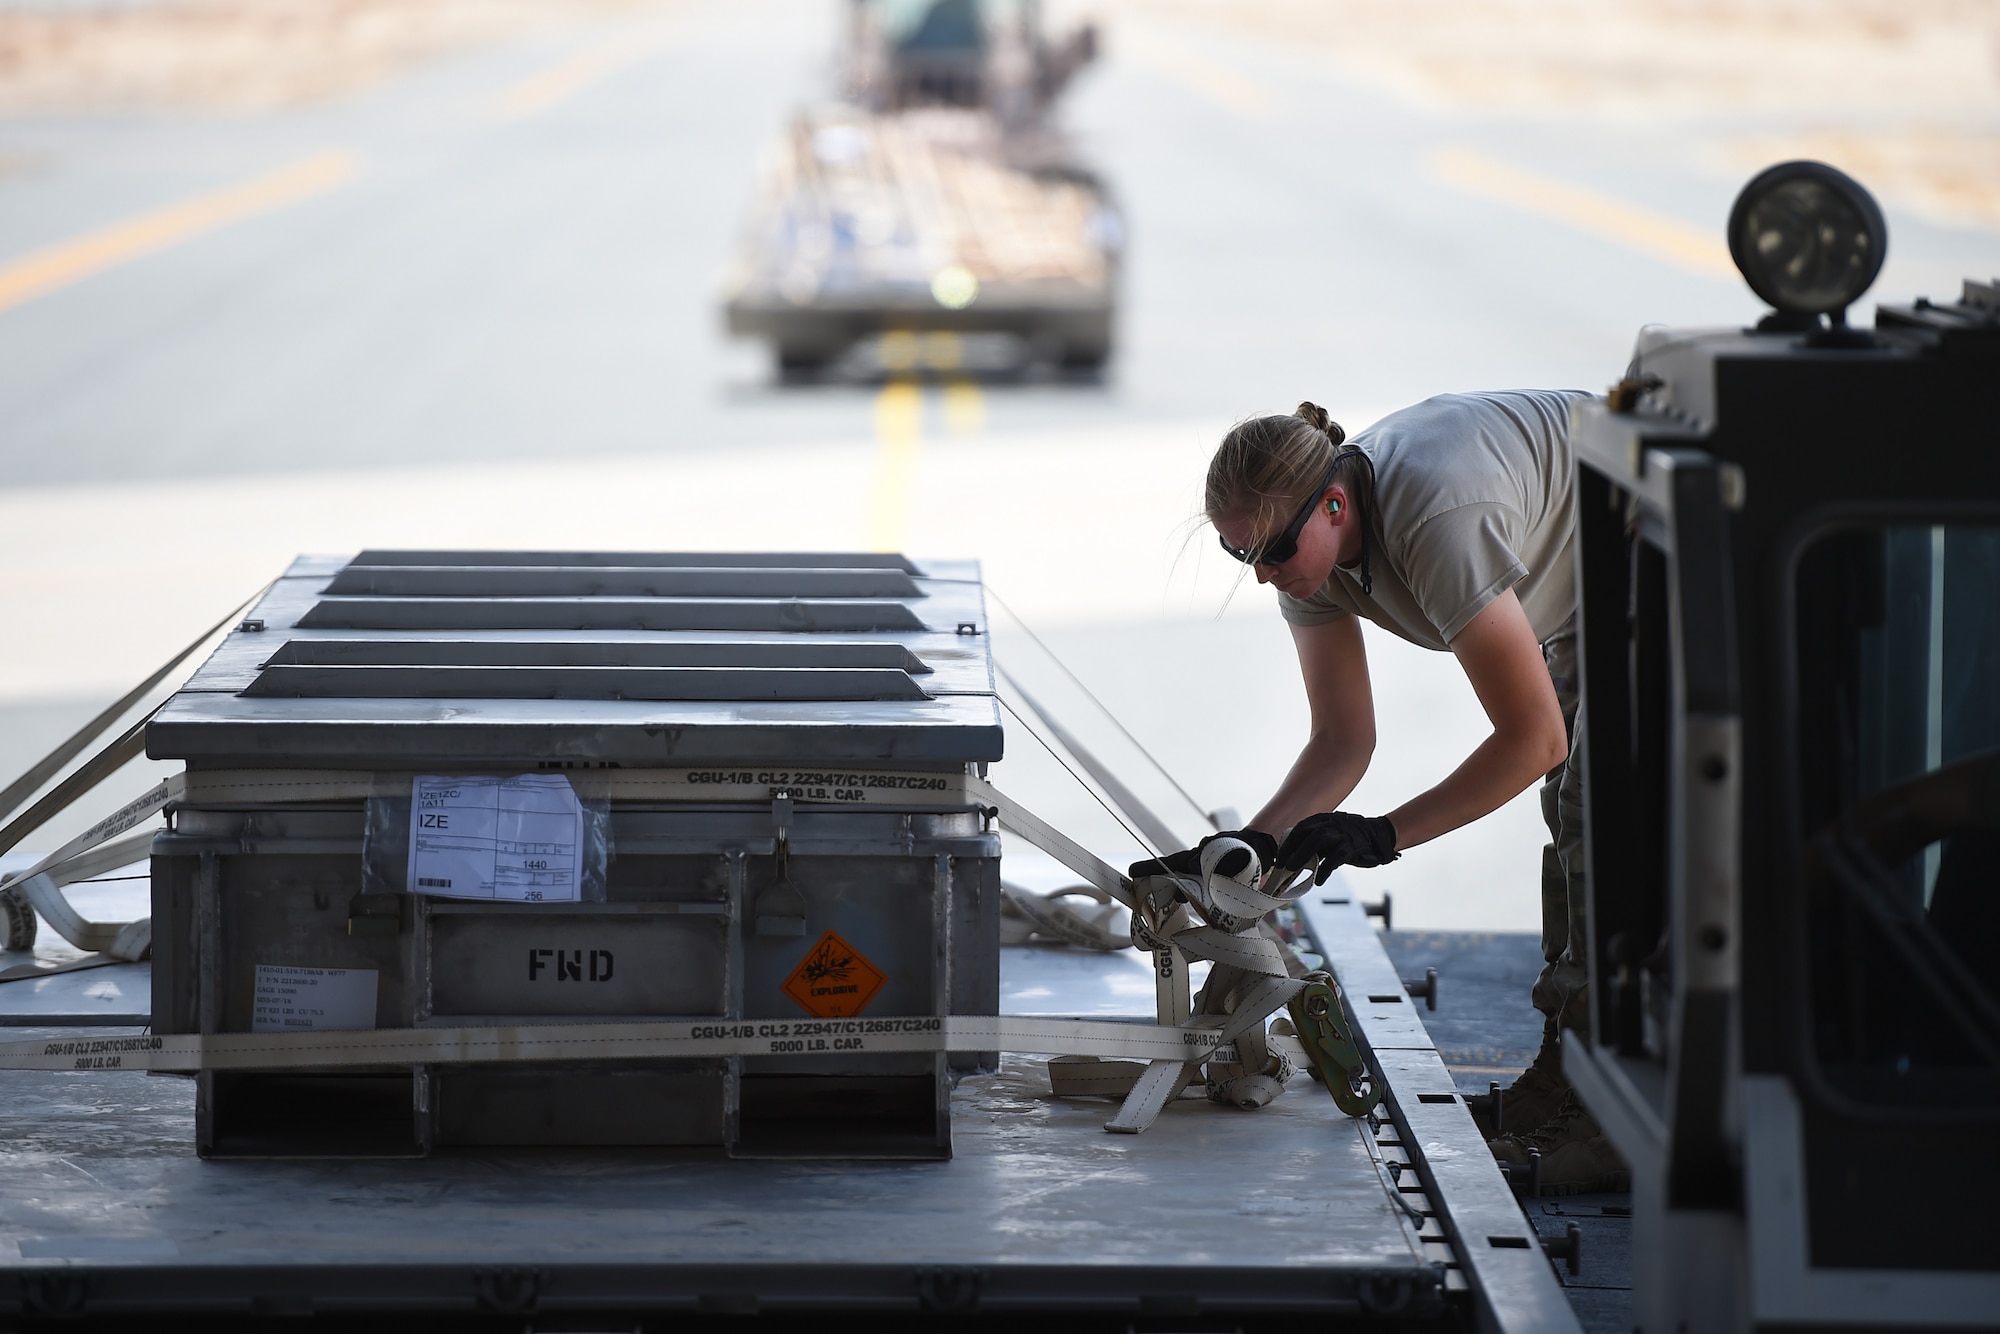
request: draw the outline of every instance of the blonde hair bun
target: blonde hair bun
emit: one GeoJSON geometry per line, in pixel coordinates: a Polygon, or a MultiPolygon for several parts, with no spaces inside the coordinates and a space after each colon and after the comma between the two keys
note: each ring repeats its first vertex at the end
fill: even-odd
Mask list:
{"type": "Polygon", "coordinates": [[[1328,436],[1334,445],[1338,446],[1344,442],[1345,436],[1343,428],[1331,419],[1325,409],[1314,403],[1307,401],[1299,404],[1294,414],[1328,436]]]}

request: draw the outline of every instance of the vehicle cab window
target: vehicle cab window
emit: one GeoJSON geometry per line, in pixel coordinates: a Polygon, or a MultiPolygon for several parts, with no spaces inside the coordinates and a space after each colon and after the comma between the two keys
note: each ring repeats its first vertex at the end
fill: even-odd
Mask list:
{"type": "Polygon", "coordinates": [[[2000,524],[1894,523],[1825,530],[1800,547],[1795,567],[1794,685],[1798,830],[1812,994],[1809,1050],[1836,1095],[1876,1106],[1990,1106],[2000,1094],[2000,524]]]}

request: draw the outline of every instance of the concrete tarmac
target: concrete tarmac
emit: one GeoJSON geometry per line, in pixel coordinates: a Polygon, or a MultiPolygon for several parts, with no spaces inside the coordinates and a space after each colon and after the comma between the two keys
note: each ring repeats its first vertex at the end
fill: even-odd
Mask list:
{"type": "MultiPolygon", "coordinates": [[[[0,615],[0,775],[11,774],[301,552],[428,544],[776,548],[889,547],[985,559],[992,586],[1193,794],[1193,806],[1123,753],[1175,826],[1198,833],[1197,806],[1253,810],[1287,766],[1306,726],[1288,639],[1270,604],[1192,523],[1205,456],[1230,420],[1314,398],[1351,427],[1438,391],[1517,385],[1603,387],[1618,378],[1642,322],[1743,324],[1758,304],[1705,250],[1740,182],[1652,150],[1671,131],[1573,118],[1483,117],[1404,103],[1287,44],[1159,15],[1114,13],[1103,60],[1075,89],[1066,119],[1120,195],[1131,237],[1118,357],[1102,382],[775,383],[762,350],[722,336],[716,283],[752,191],[758,153],[798,102],[830,91],[836,4],[686,0],[463,53],[333,101],[280,112],[0,119],[0,615]]],[[[1399,925],[1505,931],[1537,927],[1540,824],[1531,796],[1366,878],[1362,890],[1393,889],[1399,925]]],[[[1484,721],[1450,658],[1372,636],[1381,745],[1353,809],[1383,811],[1447,772],[1484,734],[1484,721]]],[[[1894,215],[1884,298],[1951,294],[1960,276],[1992,270],[1993,238],[1894,215]]],[[[1005,782],[1122,863],[1140,849],[1023,735],[1011,737],[1005,782]]],[[[1108,751],[1126,744],[1003,614],[1002,658],[1108,751]]]]}

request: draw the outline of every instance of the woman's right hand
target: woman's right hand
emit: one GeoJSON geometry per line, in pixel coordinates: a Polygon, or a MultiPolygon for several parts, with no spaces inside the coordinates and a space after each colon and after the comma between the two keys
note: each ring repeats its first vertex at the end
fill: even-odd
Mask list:
{"type": "Polygon", "coordinates": [[[1317,861],[1316,884],[1324,884],[1334,869],[1345,865],[1365,868],[1380,866],[1398,858],[1396,829],[1389,817],[1366,817],[1339,811],[1308,816],[1291,829],[1275,858],[1283,869],[1297,871],[1317,861]]]}

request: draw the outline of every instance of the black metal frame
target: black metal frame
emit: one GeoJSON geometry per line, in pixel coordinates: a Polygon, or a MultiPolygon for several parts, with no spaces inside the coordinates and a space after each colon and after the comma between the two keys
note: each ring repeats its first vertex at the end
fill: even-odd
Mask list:
{"type": "MultiPolygon", "coordinates": [[[[1579,665],[1585,702],[1593,1049],[1565,1052],[1565,1067],[1633,1165],[1642,1212],[1672,1253],[1658,1263],[1666,1287],[1759,1273],[1780,1317],[1896,1308],[1895,1324],[1923,1323],[1924,1304],[1879,1293],[1918,1294],[1929,1273],[1965,1281],[1990,1267],[1971,1242],[1992,1187],[1991,1110],[1863,1106],[1831,1085],[1814,1052],[1805,850],[1796,579],[1806,545],[1836,526],[2000,517],[2000,451],[1991,450],[1990,387],[2000,375],[2000,311],[1990,290],[1969,283],[1964,303],[1881,309],[1875,333],[1833,342],[1784,333],[1646,331],[1617,411],[1593,403],[1578,410],[1579,665]],[[1959,1173],[1961,1190],[1931,1191],[1883,1132],[1924,1126],[1935,1158],[1959,1173]],[[1751,1216],[1745,1142],[1762,1144],[1758,1181],[1789,1173],[1791,1221],[1751,1216]],[[1652,1032],[1637,984],[1641,964],[1664,933],[1671,1000],[1652,1032]],[[1788,1131],[1737,1123],[1752,1080],[1759,1106],[1788,1099],[1788,1131]],[[1883,1227],[1881,1221],[1921,1207],[1936,1225],[1919,1230],[1883,1227]]],[[[1662,1318],[1684,1296],[1638,1297],[1640,1310],[1662,1318]]]]}
{"type": "Polygon", "coordinates": [[[1740,709],[1734,611],[1720,464],[1702,449],[1670,447],[1646,451],[1637,476],[1586,454],[1578,460],[1579,566],[1578,662],[1587,712],[1585,757],[1586,857],[1590,886],[1591,1046],[1630,1059],[1646,1056],[1640,950],[1651,950],[1664,922],[1671,975],[1664,1094],[1667,1196],[1674,1207],[1728,1207],[1737,1188],[1729,1146],[1727,1098],[1737,955],[1733,821],[1740,773],[1740,709]],[[1696,853],[1690,822],[1727,845],[1696,853]],[[1655,825],[1642,807],[1663,801],[1667,817],[1655,825]]]}

